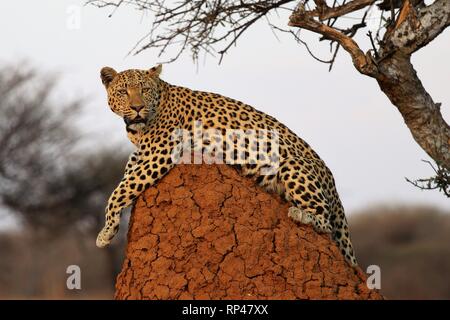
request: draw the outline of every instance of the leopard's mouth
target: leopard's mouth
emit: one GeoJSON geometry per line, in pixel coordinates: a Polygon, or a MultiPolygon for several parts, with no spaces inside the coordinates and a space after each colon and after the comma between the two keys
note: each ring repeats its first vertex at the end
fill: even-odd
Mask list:
{"type": "Polygon", "coordinates": [[[137,117],[136,115],[136,117],[132,119],[126,118],[124,118],[125,124],[128,126],[134,124],[139,124],[147,122],[145,120],[145,119],[138,115],[137,117]]]}

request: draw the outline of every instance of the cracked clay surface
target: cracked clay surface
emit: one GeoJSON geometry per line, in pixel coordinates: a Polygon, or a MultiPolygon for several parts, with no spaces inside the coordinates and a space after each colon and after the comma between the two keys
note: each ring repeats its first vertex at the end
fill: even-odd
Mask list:
{"type": "Polygon", "coordinates": [[[116,283],[115,299],[380,299],[384,298],[375,290],[369,290],[366,285],[366,276],[359,268],[355,270],[348,265],[329,236],[318,234],[309,226],[297,224],[287,216],[289,205],[276,194],[270,194],[259,187],[249,178],[241,177],[235,169],[226,165],[178,165],[154,187],[149,188],[137,200],[130,221],[125,261],[116,283]]]}

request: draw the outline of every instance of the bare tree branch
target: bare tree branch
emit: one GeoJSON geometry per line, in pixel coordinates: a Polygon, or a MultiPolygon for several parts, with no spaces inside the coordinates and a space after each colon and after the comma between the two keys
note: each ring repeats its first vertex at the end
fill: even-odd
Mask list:
{"type": "Polygon", "coordinates": [[[146,1],[142,0],[128,1],[110,1],[90,0],[86,3],[99,7],[110,7],[117,8],[123,4],[132,4],[139,10],[148,10],[154,13],[155,18],[151,30],[137,44],[133,51],[134,55],[150,48],[159,50],[159,55],[162,56],[170,45],[178,45],[178,50],[167,62],[175,61],[185,50],[189,49],[194,59],[198,59],[199,53],[203,51],[210,54],[218,53],[221,59],[228,51],[249,28],[262,18],[267,16],[271,12],[278,9],[290,9],[282,7],[295,0],[259,0],[247,1],[225,0],[182,0],[168,4],[164,1],[146,1]],[[224,43],[223,47],[217,48],[224,43]]]}
{"type": "Polygon", "coordinates": [[[291,30],[287,30],[274,25],[270,24],[271,27],[276,30],[284,33],[288,33],[292,35],[297,42],[305,46],[306,49],[311,56],[316,60],[322,63],[332,64],[333,60],[334,59],[326,60],[322,59],[316,56],[311,50],[306,42],[302,40],[301,39],[295,32],[291,30]]]}
{"type": "Polygon", "coordinates": [[[355,41],[349,36],[348,36],[334,28],[315,20],[304,7],[303,3],[301,3],[292,14],[289,21],[289,26],[302,28],[322,35],[327,39],[338,42],[352,57],[353,63],[357,70],[364,74],[373,76],[377,73],[376,68],[370,56],[366,56],[355,41]]]}
{"type": "Polygon", "coordinates": [[[311,12],[311,16],[316,16],[322,21],[327,20],[333,18],[341,17],[345,15],[362,9],[376,2],[378,0],[356,0],[345,3],[339,6],[333,7],[331,8],[327,6],[326,1],[323,0],[319,1],[315,0],[314,2],[316,3],[317,9],[311,12]]]}
{"type": "Polygon", "coordinates": [[[430,165],[433,170],[435,174],[434,176],[427,178],[412,180],[405,178],[407,182],[411,183],[411,184],[420,189],[425,190],[437,190],[444,193],[448,197],[450,198],[450,172],[438,165],[436,169],[431,162],[423,160],[426,163],[430,165]]]}
{"type": "Polygon", "coordinates": [[[404,18],[399,21],[398,25],[393,32],[386,35],[384,41],[383,52],[389,52],[395,50],[401,51],[405,54],[411,54],[423,47],[433,40],[446,28],[450,25],[450,1],[446,0],[438,0],[432,4],[417,11],[409,2],[404,7],[404,18]]]}

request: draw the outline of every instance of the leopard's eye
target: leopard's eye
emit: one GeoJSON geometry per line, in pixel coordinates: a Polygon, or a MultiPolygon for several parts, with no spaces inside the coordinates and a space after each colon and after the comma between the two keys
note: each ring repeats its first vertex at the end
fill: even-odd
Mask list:
{"type": "Polygon", "coordinates": [[[120,89],[119,91],[118,89],[118,93],[122,95],[126,95],[127,94],[127,90],[124,89],[120,89]]]}
{"type": "Polygon", "coordinates": [[[142,90],[143,93],[149,92],[150,90],[150,88],[148,87],[143,87],[142,90]]]}

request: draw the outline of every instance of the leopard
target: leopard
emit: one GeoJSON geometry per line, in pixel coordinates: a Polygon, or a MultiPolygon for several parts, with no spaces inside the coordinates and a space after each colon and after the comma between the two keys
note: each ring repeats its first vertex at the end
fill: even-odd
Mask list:
{"type": "Polygon", "coordinates": [[[287,217],[300,224],[311,225],[316,232],[330,235],[337,245],[345,260],[353,267],[358,266],[349,232],[349,228],[342,203],[338,194],[334,178],[330,170],[312,147],[277,119],[242,102],[219,94],[194,90],[184,87],[170,84],[161,78],[162,64],[147,69],[130,69],[119,72],[110,67],[103,67],[100,72],[100,78],[106,90],[109,109],[124,120],[128,139],[135,145],[135,150],[131,154],[125,167],[124,176],[109,198],[105,211],[105,225],[97,236],[96,245],[101,248],[107,246],[118,232],[123,209],[130,207],[146,189],[157,184],[171,169],[179,163],[180,154],[189,146],[201,151],[217,155],[230,161],[226,163],[237,168],[242,175],[253,177],[258,185],[271,192],[278,192],[289,205],[287,217]],[[191,139],[186,143],[178,143],[174,137],[177,130],[183,130],[195,137],[198,131],[209,132],[213,129],[219,136],[207,135],[202,144],[191,139]],[[264,153],[258,151],[259,141],[245,136],[245,132],[256,132],[256,130],[268,132],[271,139],[265,145],[264,153]],[[250,152],[257,150],[257,155],[247,162],[250,152]],[[223,146],[222,150],[218,152],[216,146],[223,146]]]}

